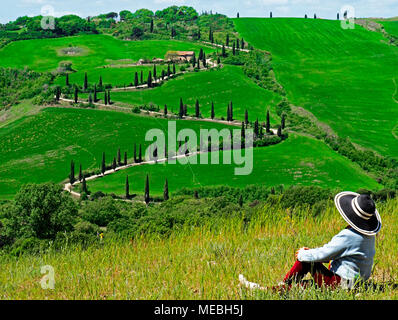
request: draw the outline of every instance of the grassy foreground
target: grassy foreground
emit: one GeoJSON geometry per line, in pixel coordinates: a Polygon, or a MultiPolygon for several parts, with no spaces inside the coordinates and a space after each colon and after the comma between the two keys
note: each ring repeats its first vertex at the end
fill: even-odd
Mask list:
{"type": "MultiPolygon", "coordinates": [[[[247,211],[254,210],[255,218],[247,225],[240,219],[219,220],[217,224],[209,224],[193,229],[188,226],[180,230],[175,230],[169,238],[142,238],[131,241],[113,240],[105,238],[102,245],[83,250],[79,247],[67,247],[58,252],[52,250],[39,256],[26,255],[19,258],[0,257],[0,298],[5,299],[345,299],[398,299],[398,291],[391,286],[387,286],[384,291],[362,290],[349,292],[340,289],[333,291],[312,288],[304,290],[294,290],[286,295],[275,294],[270,291],[250,291],[239,286],[238,276],[241,272],[250,280],[269,286],[276,285],[294,262],[294,251],[303,246],[315,247],[320,246],[327,242],[346,225],[330,201],[319,216],[313,217],[306,208],[291,217],[288,210],[268,205],[241,209],[247,211]],[[55,271],[55,290],[42,290],[40,283],[41,275],[40,270],[43,265],[51,265],[55,271]]],[[[375,262],[371,280],[378,284],[396,280],[398,276],[397,262],[398,236],[395,231],[398,226],[398,200],[394,199],[378,205],[383,221],[383,228],[377,237],[375,262]]]]}

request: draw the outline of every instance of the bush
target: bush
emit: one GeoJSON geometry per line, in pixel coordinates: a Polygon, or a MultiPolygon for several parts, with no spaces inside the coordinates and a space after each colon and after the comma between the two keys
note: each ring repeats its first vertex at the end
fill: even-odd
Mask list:
{"type": "Polygon", "coordinates": [[[120,209],[118,207],[116,202],[110,197],[99,198],[97,201],[88,202],[85,207],[82,215],[83,219],[97,225],[105,227],[112,221],[121,217],[120,209]]]}

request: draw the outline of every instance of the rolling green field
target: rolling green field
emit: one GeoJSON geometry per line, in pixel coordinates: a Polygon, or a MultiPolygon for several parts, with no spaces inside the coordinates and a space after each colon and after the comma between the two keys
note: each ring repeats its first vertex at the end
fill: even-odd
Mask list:
{"type": "Polygon", "coordinates": [[[398,21],[389,21],[381,20],[377,22],[383,25],[385,29],[386,32],[394,36],[398,37],[398,21]]]}
{"type": "MultiPolygon", "coordinates": [[[[75,160],[77,173],[79,164],[82,164],[83,170],[90,169],[99,169],[102,157],[102,152],[106,152],[106,160],[109,165],[117,153],[118,148],[121,148],[122,156],[127,150],[129,159],[133,157],[134,143],[143,144],[143,151],[150,143],[144,141],[146,132],[150,129],[157,128],[167,131],[167,120],[140,116],[128,113],[94,110],[57,108],[49,108],[33,116],[23,117],[0,128],[0,161],[2,165],[0,169],[0,198],[11,198],[23,183],[60,182],[68,177],[71,159],[75,160]]],[[[197,132],[202,128],[213,128],[220,129],[226,126],[207,122],[191,121],[178,121],[177,129],[190,128],[197,132]]]]}
{"type": "Polygon", "coordinates": [[[354,30],[345,30],[340,27],[340,22],[324,20],[283,18],[269,19],[249,18],[233,19],[238,32],[255,47],[270,51],[273,57],[273,65],[277,79],[284,87],[291,102],[312,112],[319,120],[328,124],[337,134],[351,138],[355,142],[387,156],[398,158],[398,141],[394,132],[398,122],[397,86],[398,76],[398,47],[388,45],[380,33],[368,31],[357,25],[354,30]]]}
{"type": "Polygon", "coordinates": [[[169,40],[127,41],[123,41],[107,35],[82,35],[84,36],[67,37],[63,38],[31,40],[13,42],[0,50],[0,66],[7,67],[18,68],[22,69],[26,66],[36,71],[51,71],[56,69],[60,61],[68,61],[72,62],[72,68],[76,71],[88,71],[95,68],[117,62],[119,60],[130,59],[135,62],[142,58],[152,59],[155,57],[163,59],[167,51],[172,50],[192,50],[199,53],[200,48],[204,48],[204,52],[211,52],[215,50],[198,44],[188,42],[169,40]],[[70,56],[63,54],[59,50],[68,48],[69,46],[83,48],[81,55],[70,56]]]}
{"type": "Polygon", "coordinates": [[[204,117],[210,117],[211,107],[211,103],[214,102],[216,118],[226,117],[228,102],[233,101],[234,119],[244,120],[245,111],[247,108],[249,115],[249,121],[255,121],[257,117],[261,121],[265,121],[268,107],[271,114],[271,119],[274,124],[280,124],[280,119],[275,113],[275,106],[281,99],[277,94],[259,87],[250,79],[245,75],[240,67],[234,66],[225,66],[219,70],[212,70],[205,72],[189,73],[167,82],[161,86],[150,90],[145,90],[125,92],[116,92],[112,93],[112,101],[135,105],[154,104],[163,107],[166,103],[171,111],[178,112],[179,108],[180,98],[183,98],[183,102],[188,105],[188,114],[195,114],[195,103],[197,98],[201,106],[201,112],[204,117]]]}
{"type": "Polygon", "coordinates": [[[379,189],[379,185],[365,174],[359,167],[333,151],[324,144],[314,139],[298,135],[291,135],[287,140],[280,144],[272,146],[253,149],[253,170],[251,174],[246,176],[238,176],[234,174],[234,168],[243,166],[233,164],[222,165],[222,155],[220,154],[220,164],[212,164],[209,157],[209,164],[200,164],[199,157],[196,164],[169,164],[164,163],[153,165],[145,165],[131,168],[88,182],[88,187],[91,192],[99,191],[121,195],[125,194],[125,185],[126,175],[129,175],[130,191],[139,195],[143,194],[146,174],[150,175],[150,189],[152,195],[162,195],[165,180],[167,177],[170,191],[175,191],[183,187],[190,188],[205,186],[227,185],[231,186],[242,187],[252,184],[260,184],[270,186],[276,186],[280,184],[289,185],[316,185],[324,187],[355,190],[361,188],[379,189]]]}

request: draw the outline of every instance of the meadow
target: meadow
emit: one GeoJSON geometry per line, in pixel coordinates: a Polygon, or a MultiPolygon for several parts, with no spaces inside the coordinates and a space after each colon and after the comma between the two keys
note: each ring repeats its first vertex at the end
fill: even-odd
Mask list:
{"type": "MultiPolygon", "coordinates": [[[[133,158],[134,143],[143,145],[143,152],[150,143],[144,141],[146,132],[154,127],[167,131],[167,120],[153,117],[138,116],[131,113],[83,109],[59,108],[48,108],[32,116],[24,116],[0,128],[0,161],[2,165],[0,169],[0,198],[11,198],[23,183],[60,182],[68,177],[71,159],[75,161],[78,171],[78,165],[82,164],[83,170],[100,168],[102,152],[106,152],[106,162],[110,165],[120,147],[122,154],[127,150],[129,160],[133,158]]],[[[206,122],[178,120],[177,129],[190,128],[197,132],[202,128],[212,129],[210,128],[220,129],[226,127],[223,125],[206,122]]]]}
{"type": "Polygon", "coordinates": [[[35,71],[52,71],[56,69],[61,61],[68,61],[72,62],[72,68],[76,71],[86,71],[110,64],[121,63],[126,59],[136,62],[140,59],[164,58],[166,53],[171,50],[191,51],[199,52],[202,47],[206,53],[213,52],[215,49],[191,42],[171,40],[124,41],[120,40],[108,35],[83,35],[78,36],[50,39],[45,39],[18,41],[13,42],[0,50],[0,66],[7,67],[18,68],[22,69],[26,66],[35,71]],[[77,47],[83,49],[81,53],[74,55],[63,54],[60,50],[69,48],[70,47],[77,47]]]}
{"type": "Polygon", "coordinates": [[[272,52],[274,70],[277,79],[284,87],[291,103],[303,107],[313,113],[320,121],[330,125],[338,135],[350,138],[353,142],[376,151],[385,156],[398,158],[398,141],[395,133],[398,119],[398,109],[396,100],[398,72],[398,48],[387,44],[381,33],[368,31],[356,24],[355,29],[342,29],[339,21],[290,18],[261,19],[257,18],[233,19],[238,32],[254,47],[272,52]]]}
{"type": "Polygon", "coordinates": [[[91,192],[101,191],[105,193],[114,193],[121,196],[125,196],[125,188],[126,174],[129,178],[130,193],[140,195],[144,193],[146,175],[149,174],[151,195],[159,196],[163,194],[165,179],[168,179],[169,192],[177,191],[183,187],[190,188],[197,188],[203,186],[216,186],[226,185],[236,187],[242,187],[253,184],[258,184],[268,186],[276,186],[282,184],[286,186],[293,185],[312,185],[331,188],[355,190],[361,188],[378,189],[382,186],[364,173],[358,166],[333,151],[320,141],[307,137],[295,134],[291,134],[287,140],[277,145],[253,149],[253,171],[248,175],[239,176],[234,174],[235,168],[244,165],[228,164],[223,164],[223,155],[220,151],[219,164],[211,164],[211,155],[207,154],[208,164],[200,164],[200,156],[194,156],[198,164],[174,164],[164,163],[152,164],[134,167],[103,177],[87,182],[88,187],[91,192]]]}
{"type": "MultiPolygon", "coordinates": [[[[247,279],[268,287],[275,286],[294,263],[294,252],[303,246],[318,247],[329,241],[332,237],[346,226],[332,202],[328,202],[320,215],[313,216],[308,208],[304,208],[295,215],[289,215],[289,210],[267,204],[263,204],[251,209],[247,207],[241,208],[242,213],[255,211],[253,219],[247,224],[239,217],[216,220],[194,228],[189,225],[174,231],[169,237],[149,236],[138,237],[133,240],[117,240],[105,237],[102,243],[85,249],[77,245],[67,245],[59,251],[52,249],[39,255],[26,254],[20,257],[2,256],[0,260],[0,298],[7,299],[159,299],[287,299],[359,300],[398,299],[398,290],[391,285],[386,285],[383,291],[361,288],[351,291],[339,289],[333,291],[310,288],[303,290],[295,289],[283,295],[269,291],[251,291],[239,286],[238,275],[243,274],[247,279]],[[44,265],[53,266],[55,274],[55,290],[43,290],[39,282],[43,276],[40,271],[44,265]]],[[[376,252],[371,281],[376,284],[396,283],[397,278],[396,257],[398,242],[396,230],[398,226],[398,200],[394,199],[378,205],[383,223],[382,229],[376,238],[376,252]]],[[[195,207],[194,199],[191,208],[195,207]]]]}

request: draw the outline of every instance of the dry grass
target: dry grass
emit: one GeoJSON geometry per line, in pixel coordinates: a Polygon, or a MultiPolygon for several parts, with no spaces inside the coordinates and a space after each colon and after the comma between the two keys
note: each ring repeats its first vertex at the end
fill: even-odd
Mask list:
{"type": "MultiPolygon", "coordinates": [[[[270,291],[262,292],[252,292],[239,286],[238,276],[241,272],[250,280],[266,286],[274,285],[282,279],[284,274],[293,263],[295,250],[301,246],[317,247],[328,241],[346,225],[331,204],[320,217],[309,217],[305,210],[292,218],[286,210],[268,207],[261,208],[258,217],[247,226],[240,220],[229,220],[217,229],[206,226],[192,229],[188,227],[174,232],[170,238],[141,238],[131,242],[113,240],[105,241],[103,246],[90,248],[86,250],[73,246],[58,252],[51,251],[40,256],[24,256],[18,259],[3,257],[0,263],[0,298],[5,299],[346,299],[398,299],[398,290],[387,285],[384,291],[364,290],[350,292],[343,290],[330,291],[313,288],[293,291],[286,295],[275,294],[270,291]],[[39,269],[44,265],[52,265],[55,270],[55,290],[43,290],[40,285],[41,274],[39,269]]],[[[397,262],[398,239],[396,230],[398,225],[398,199],[379,206],[383,221],[383,228],[377,239],[376,255],[372,280],[378,284],[397,281],[398,275],[397,262]]]]}

